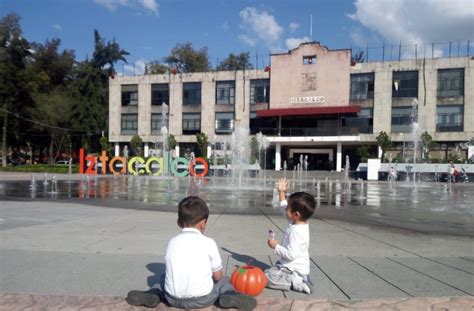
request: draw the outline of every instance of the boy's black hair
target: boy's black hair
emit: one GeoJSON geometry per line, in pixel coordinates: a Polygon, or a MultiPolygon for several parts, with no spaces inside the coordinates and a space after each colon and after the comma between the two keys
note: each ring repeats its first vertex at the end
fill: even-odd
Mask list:
{"type": "Polygon", "coordinates": [[[205,201],[200,198],[196,196],[190,196],[185,198],[179,203],[178,208],[178,222],[181,227],[190,227],[196,225],[200,221],[209,217],[209,210],[207,205],[205,201]]]}
{"type": "Polygon", "coordinates": [[[313,196],[305,192],[295,192],[289,196],[288,202],[288,206],[292,212],[299,212],[301,215],[301,220],[305,221],[309,219],[313,214],[315,210],[315,200],[313,196]]]}

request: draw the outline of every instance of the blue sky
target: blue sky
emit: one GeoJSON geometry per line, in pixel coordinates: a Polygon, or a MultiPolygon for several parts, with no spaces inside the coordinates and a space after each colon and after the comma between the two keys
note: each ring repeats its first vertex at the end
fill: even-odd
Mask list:
{"type": "MultiPolygon", "coordinates": [[[[407,43],[444,42],[459,40],[474,40],[474,0],[468,0],[277,0],[271,1],[201,0],[0,0],[0,16],[13,12],[23,17],[21,23],[25,38],[31,41],[41,42],[56,37],[62,39],[62,47],[75,50],[77,59],[81,60],[93,51],[93,30],[97,29],[107,40],[116,39],[120,46],[129,52],[128,63],[136,65],[137,72],[148,61],[160,59],[168,54],[176,44],[190,41],[195,48],[207,47],[214,66],[218,59],[223,59],[230,53],[249,51],[255,64],[255,54],[259,55],[260,68],[263,61],[268,62],[268,53],[285,51],[310,38],[310,13],[313,17],[313,39],[333,49],[342,48],[374,46],[402,41],[407,43]]],[[[125,66],[125,72],[132,70],[130,66],[125,66]]]]}

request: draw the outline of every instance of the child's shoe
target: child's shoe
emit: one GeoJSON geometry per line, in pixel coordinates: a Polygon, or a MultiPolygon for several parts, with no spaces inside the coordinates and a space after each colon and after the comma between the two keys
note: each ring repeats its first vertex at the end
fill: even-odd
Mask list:
{"type": "Polygon", "coordinates": [[[143,306],[151,308],[156,307],[160,302],[161,301],[159,293],[153,290],[146,291],[132,290],[127,295],[126,300],[128,304],[136,306],[143,306]]]}
{"type": "Polygon", "coordinates": [[[225,309],[230,308],[234,308],[244,310],[252,310],[256,307],[257,303],[254,297],[233,292],[227,292],[220,296],[219,301],[219,306],[225,309]]]}

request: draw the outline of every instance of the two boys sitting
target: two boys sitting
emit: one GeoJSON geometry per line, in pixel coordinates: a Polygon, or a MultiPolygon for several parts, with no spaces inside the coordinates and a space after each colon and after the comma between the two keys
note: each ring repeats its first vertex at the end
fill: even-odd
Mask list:
{"type": "MultiPolygon", "coordinates": [[[[206,203],[198,197],[191,196],[184,199],[178,205],[178,226],[182,228],[182,232],[170,240],[167,247],[165,257],[166,271],[161,283],[146,291],[133,290],[128,293],[126,300],[130,305],[153,307],[157,306],[161,301],[166,300],[170,306],[186,309],[193,308],[203,308],[217,303],[220,308],[233,308],[249,310],[256,308],[256,301],[254,297],[236,292],[228,277],[224,277],[222,262],[217,246],[214,240],[204,235],[209,214],[209,210],[206,203]]],[[[278,188],[280,195],[281,207],[286,210],[287,219],[291,223],[286,231],[281,245],[274,239],[268,240],[268,244],[281,258],[277,265],[265,271],[268,279],[267,287],[277,289],[287,290],[291,288],[295,290],[310,293],[307,277],[309,273],[309,230],[307,221],[314,212],[314,198],[306,193],[296,193],[290,196],[287,204],[285,198],[287,183],[285,179],[281,179],[278,188]]]]}

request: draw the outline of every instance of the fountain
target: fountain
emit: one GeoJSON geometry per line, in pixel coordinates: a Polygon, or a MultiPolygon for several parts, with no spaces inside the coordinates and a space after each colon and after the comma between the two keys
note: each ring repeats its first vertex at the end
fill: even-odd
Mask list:
{"type": "MultiPolygon", "coordinates": [[[[168,109],[168,105],[164,102],[162,104],[162,126],[160,131],[162,139],[162,149],[163,157],[166,157],[167,153],[168,135],[169,134],[167,126],[168,109]]],[[[163,175],[166,176],[168,175],[168,171],[163,170],[163,175]]]]}
{"type": "Polygon", "coordinates": [[[263,168],[262,166],[263,172],[263,178],[265,183],[266,177],[266,151],[269,145],[269,140],[261,133],[263,132],[260,132],[256,134],[256,138],[258,145],[258,163],[262,163],[263,161],[263,168]],[[264,157],[262,162],[261,154],[262,150],[264,153],[264,157]]]}
{"type": "Polygon", "coordinates": [[[235,184],[240,188],[242,187],[242,179],[247,176],[249,166],[250,158],[250,148],[249,129],[242,127],[236,127],[232,135],[231,146],[232,158],[232,178],[235,184]]]}

